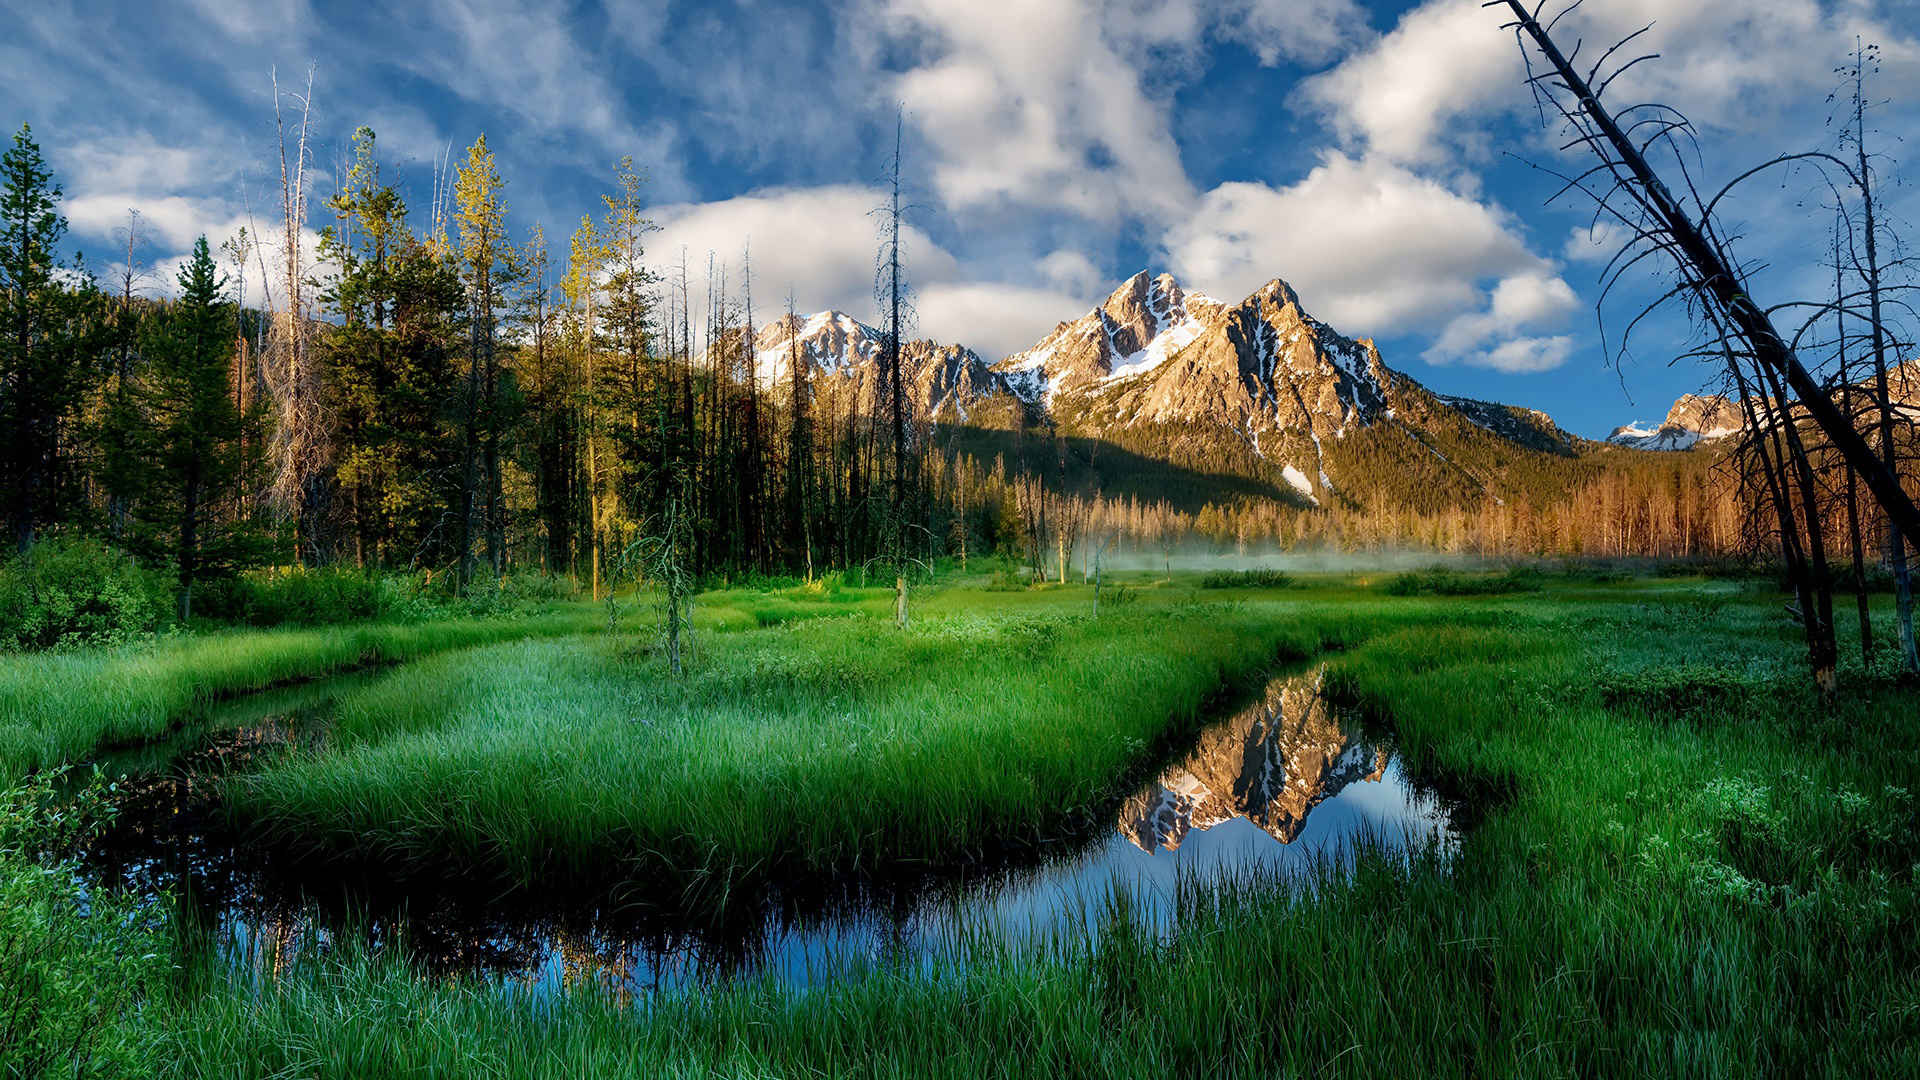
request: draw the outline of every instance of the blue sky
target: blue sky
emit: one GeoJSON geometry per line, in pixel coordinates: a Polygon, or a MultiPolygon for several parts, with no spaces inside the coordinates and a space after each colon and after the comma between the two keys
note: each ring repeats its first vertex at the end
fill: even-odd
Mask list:
{"type": "MultiPolygon", "coordinates": [[[[485,133],[499,157],[516,230],[542,221],[556,245],[611,187],[615,160],[628,153],[651,177],[655,264],[736,262],[750,242],[756,299],[767,313],[791,290],[804,311],[834,306],[870,319],[876,193],[898,106],[905,106],[906,168],[917,212],[908,245],[922,333],[997,357],[1029,345],[1142,267],[1173,272],[1188,287],[1236,300],[1273,276],[1294,283],[1308,309],[1351,336],[1375,336],[1387,361],[1439,390],[1543,408],[1581,435],[1656,416],[1706,374],[1667,364],[1685,329],[1671,319],[1646,328],[1623,367],[1610,367],[1593,312],[1599,268],[1577,204],[1542,205],[1556,185],[1533,166],[1565,163],[1528,104],[1513,40],[1475,0],[1372,4],[1349,0],[1044,0],[991,6],[963,0],[603,5],[484,0],[379,8],[308,0],[157,5],[14,1],[0,45],[0,123],[31,122],[67,190],[73,241],[98,271],[114,265],[129,207],[142,210],[155,291],[200,231],[217,244],[252,215],[265,224],[276,177],[269,72],[296,86],[313,65],[317,190],[326,191],[352,129],[366,123],[423,215],[435,156],[485,133]]],[[[1723,179],[1772,152],[1830,145],[1825,98],[1857,35],[1883,46],[1880,93],[1904,104],[1879,114],[1887,145],[1920,132],[1920,4],[1913,0],[1588,0],[1568,28],[1602,42],[1652,21],[1661,62],[1636,69],[1621,96],[1655,96],[1684,107],[1700,127],[1707,175],[1723,179]]],[[[1782,299],[1821,280],[1816,180],[1805,173],[1752,185],[1731,210],[1747,228],[1742,253],[1770,264],[1761,282],[1782,299]]],[[[1920,202],[1908,185],[1889,189],[1902,219],[1920,218],[1920,202]]]]}

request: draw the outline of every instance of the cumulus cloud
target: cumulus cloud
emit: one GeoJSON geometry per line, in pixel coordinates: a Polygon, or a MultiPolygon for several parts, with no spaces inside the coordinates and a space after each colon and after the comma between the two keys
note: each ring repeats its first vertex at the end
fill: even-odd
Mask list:
{"type": "Polygon", "coordinates": [[[1063,210],[1101,221],[1169,213],[1191,197],[1192,191],[1169,128],[1167,104],[1147,97],[1136,68],[1124,61],[1108,36],[1095,6],[1075,0],[1044,0],[1000,7],[990,19],[967,0],[892,0],[881,10],[889,25],[919,42],[920,59],[893,84],[912,124],[934,152],[933,184],[941,199],[951,208],[1037,207],[1063,210]]]}
{"type": "MultiPolygon", "coordinates": [[[[1434,333],[1442,344],[1428,358],[1440,363],[1461,360],[1527,371],[1516,351],[1499,352],[1525,329],[1561,319],[1576,305],[1573,293],[1548,261],[1530,251],[1515,219],[1498,207],[1460,194],[1399,164],[1330,152],[1299,182],[1281,189],[1252,183],[1227,183],[1207,193],[1192,216],[1169,229],[1163,241],[1170,264],[1183,280],[1222,297],[1245,296],[1271,277],[1281,276],[1293,285],[1310,311],[1347,333],[1376,336],[1434,333]]],[[[1535,352],[1533,371],[1555,352],[1535,352]]]]}
{"type": "MultiPolygon", "coordinates": [[[[685,250],[697,308],[705,304],[704,281],[708,253],[727,269],[737,292],[742,255],[750,246],[756,301],[761,313],[772,311],[792,288],[797,308],[807,311],[836,307],[864,320],[873,318],[877,222],[870,212],[884,201],[880,191],[852,184],[800,189],[771,189],[715,202],[668,205],[651,211],[662,230],[649,239],[650,262],[658,268],[677,264],[685,250]]],[[[923,283],[950,280],[956,273],[955,259],[921,230],[910,225],[904,232],[902,247],[912,280],[923,283]]]]}
{"type": "Polygon", "coordinates": [[[1401,162],[1436,162],[1446,158],[1452,144],[1441,136],[1453,130],[1456,118],[1525,93],[1520,85],[1521,59],[1511,34],[1499,30],[1500,17],[1474,0],[1433,0],[1405,14],[1390,32],[1330,70],[1302,84],[1305,98],[1331,117],[1337,132],[1349,142],[1401,162]]]}
{"type": "Polygon", "coordinates": [[[1077,295],[1001,283],[957,282],[924,286],[917,300],[919,335],[972,347],[990,362],[1033,346],[1063,318],[1070,318],[1090,308],[1091,304],[1077,295]]]}
{"type": "Polygon", "coordinates": [[[1512,374],[1527,374],[1543,372],[1560,367],[1569,359],[1574,347],[1573,338],[1562,335],[1549,337],[1524,337],[1503,342],[1487,352],[1478,354],[1468,362],[1512,374]]]}
{"type": "MultiPolygon", "coordinates": [[[[1681,108],[1701,127],[1746,133],[1772,130],[1780,110],[1820,101],[1833,82],[1832,68],[1852,50],[1856,35],[1884,43],[1895,83],[1919,78],[1914,37],[1878,14],[1870,0],[1824,5],[1815,0],[1754,0],[1736,5],[1712,0],[1614,0],[1580,7],[1556,26],[1555,36],[1565,44],[1584,39],[1590,55],[1647,25],[1652,27],[1622,59],[1645,52],[1660,53],[1660,60],[1635,67],[1607,92],[1613,102],[1664,101],[1681,108]]],[[[1403,162],[1442,164],[1485,145],[1484,121],[1497,115],[1523,113],[1533,123],[1521,54],[1501,9],[1483,9],[1478,0],[1426,0],[1370,45],[1303,85],[1304,97],[1329,118],[1347,143],[1403,162]]]]}
{"type": "Polygon", "coordinates": [[[1462,362],[1510,372],[1535,372],[1559,366],[1571,354],[1572,340],[1568,336],[1529,337],[1527,331],[1562,323],[1579,306],[1575,294],[1562,278],[1537,269],[1503,278],[1494,286],[1486,309],[1466,312],[1451,319],[1422,358],[1435,365],[1462,362]]]}
{"type": "Polygon", "coordinates": [[[1351,0],[1248,0],[1244,3],[1226,4],[1218,14],[1221,36],[1249,47],[1264,66],[1272,66],[1289,59],[1310,62],[1322,62],[1366,30],[1365,13],[1351,0]]]}
{"type": "MultiPolygon", "coordinates": [[[[743,250],[750,244],[757,319],[767,320],[782,307],[791,288],[797,310],[808,313],[833,307],[873,324],[880,320],[874,293],[878,225],[870,211],[883,200],[878,190],[852,185],[812,188],[767,190],[717,202],[666,206],[653,211],[662,230],[649,239],[650,262],[676,278],[684,249],[695,310],[704,309],[706,261],[710,251],[729,277],[728,293],[738,299],[743,250]]],[[[916,288],[917,335],[969,346],[992,358],[1030,346],[1064,316],[1087,307],[1082,289],[1099,276],[1085,257],[1069,251],[1057,251],[1036,268],[1045,284],[970,281],[961,263],[919,228],[908,226],[902,241],[909,278],[916,288]]]]}
{"type": "Polygon", "coordinates": [[[1090,297],[1111,286],[1106,277],[1088,256],[1076,250],[1060,249],[1049,254],[1039,261],[1037,268],[1043,281],[1054,289],[1075,296],[1090,297]]]}
{"type": "Polygon", "coordinates": [[[1612,220],[1601,220],[1590,225],[1577,226],[1571,229],[1562,250],[1563,257],[1573,262],[1603,264],[1612,259],[1629,237],[1627,229],[1612,220]]]}
{"type": "Polygon", "coordinates": [[[1354,333],[1383,334],[1436,326],[1477,299],[1476,281],[1539,268],[1541,261],[1530,253],[1513,220],[1498,208],[1466,197],[1398,165],[1328,151],[1304,178],[1283,188],[1237,181],[1207,192],[1191,215],[1172,226],[1162,239],[1171,265],[1179,277],[1224,298],[1244,296],[1275,275],[1286,278],[1319,316],[1354,333]]]}

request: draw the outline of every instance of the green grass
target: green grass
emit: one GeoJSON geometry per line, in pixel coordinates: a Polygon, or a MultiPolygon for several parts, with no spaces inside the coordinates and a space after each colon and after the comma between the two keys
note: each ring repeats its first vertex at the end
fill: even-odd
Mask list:
{"type": "MultiPolygon", "coordinates": [[[[872,625],[864,597],[844,605],[857,614],[706,637],[699,675],[676,690],[606,643],[518,643],[402,669],[355,696],[342,752],[262,779],[252,808],[371,814],[399,841],[457,834],[523,844],[567,807],[530,783],[644,807],[574,806],[601,826],[643,829],[665,820],[709,869],[777,852],[924,851],[927,827],[863,808],[863,800],[945,815],[944,822],[1041,820],[1057,808],[1021,802],[1042,790],[1083,791],[1079,754],[1122,765],[1139,753],[1124,742],[1172,724],[1244,657],[1250,671],[1283,648],[1340,643],[1328,683],[1394,735],[1412,773],[1464,801],[1470,826],[1450,866],[1379,858],[1297,889],[1255,885],[1192,892],[1185,932],[1161,943],[1120,923],[1034,951],[981,952],[966,969],[931,975],[888,971],[801,992],[755,982],[633,1005],[586,986],[536,1005],[473,980],[424,978],[395,953],[312,955],[266,980],[195,966],[151,1015],[164,1036],[151,1071],[176,1076],[1170,1076],[1920,1075],[1920,841],[1914,829],[1920,770],[1920,695],[1875,672],[1845,671],[1842,701],[1826,707],[1805,688],[1796,633],[1772,598],[1718,583],[1676,579],[1619,583],[1552,581],[1524,594],[1401,598],[1335,583],[1187,609],[1190,588],[1150,589],[1120,618],[1078,619],[1086,590],[933,591],[907,635],[872,625]],[[484,771],[523,763],[521,798],[540,809],[513,812],[484,771]],[[1067,710],[1020,726],[988,694],[1067,710]],[[770,822],[765,815],[840,795],[816,821],[770,822]],[[410,807],[400,802],[402,765],[433,771],[410,807]],[[613,751],[680,771],[620,773],[613,751]],[[952,781],[921,763],[931,750],[957,757],[952,781]],[[615,727],[619,703],[636,705],[656,723],[615,727]],[[707,800],[696,815],[652,789],[707,800]],[[564,720],[542,721],[537,701],[564,702],[564,720]],[[865,749],[835,747],[833,740],[858,730],[865,749]],[[437,764],[429,749],[454,756],[469,772],[437,764]],[[737,810],[699,786],[747,798],[737,810]]],[[[711,605],[742,621],[803,597],[743,593],[711,605]]]]}
{"type": "Polygon", "coordinates": [[[441,652],[505,640],[582,633],[605,623],[604,612],[590,605],[573,603],[519,616],[288,630],[240,630],[176,636],[117,648],[29,654],[0,654],[0,783],[31,770],[79,760],[103,746],[156,738],[192,711],[220,698],[363,666],[400,663],[441,652]]]}

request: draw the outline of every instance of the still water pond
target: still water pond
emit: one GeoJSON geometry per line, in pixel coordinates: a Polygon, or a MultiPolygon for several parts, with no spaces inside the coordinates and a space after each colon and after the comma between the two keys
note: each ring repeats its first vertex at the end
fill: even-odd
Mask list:
{"type": "Polygon", "coordinates": [[[1457,837],[1437,797],[1412,786],[1389,748],[1373,744],[1322,694],[1322,671],[1278,677],[1250,704],[1205,729],[1194,745],[1112,810],[1112,824],[1017,864],[879,890],[854,885],[832,895],[739,904],[722,920],[587,910],[559,895],[499,899],[458,890],[445,895],[401,894],[366,881],[326,886],[228,834],[217,811],[220,777],[289,754],[323,751],[333,698],[357,678],[253,697],[218,710],[162,748],[134,751],[101,762],[110,771],[127,771],[120,821],[88,858],[100,879],[174,897],[187,924],[203,931],[205,946],[253,977],[268,978],[297,957],[357,934],[379,947],[402,946],[430,970],[479,972],[535,994],[590,979],[633,994],[757,975],[794,986],[883,964],[928,967],[964,960],[970,941],[1037,947],[1089,939],[1118,910],[1156,936],[1179,929],[1182,889],[1224,882],[1255,884],[1346,864],[1363,845],[1403,858],[1420,851],[1447,858],[1457,837]]]}

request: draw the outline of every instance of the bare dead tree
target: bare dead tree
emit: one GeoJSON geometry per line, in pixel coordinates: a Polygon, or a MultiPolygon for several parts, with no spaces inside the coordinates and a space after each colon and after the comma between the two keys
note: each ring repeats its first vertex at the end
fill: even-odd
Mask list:
{"type": "Polygon", "coordinates": [[[876,293],[886,317],[876,408],[889,427],[892,474],[882,531],[884,554],[895,570],[896,624],[904,628],[908,620],[907,568],[916,488],[910,468],[909,414],[913,407],[903,376],[902,354],[906,319],[910,318],[911,301],[902,260],[903,225],[909,208],[902,201],[902,156],[904,116],[897,112],[895,144],[886,180],[889,192],[888,203],[874,212],[881,220],[881,241],[877,258],[876,293]]]}
{"type": "MultiPolygon", "coordinates": [[[[1867,144],[1866,112],[1867,108],[1866,81],[1869,67],[1877,67],[1877,47],[1864,47],[1857,42],[1851,73],[1853,114],[1850,135],[1843,131],[1843,145],[1850,141],[1856,157],[1851,178],[1859,196],[1863,219],[1864,261],[1855,265],[1867,293],[1869,336],[1874,379],[1873,391],[1880,459],[1886,470],[1897,475],[1894,415],[1888,381],[1888,339],[1885,315],[1885,293],[1879,247],[1881,225],[1877,211],[1873,171],[1867,144]]],[[[1896,587],[1896,612],[1902,663],[1908,674],[1920,673],[1920,655],[1916,655],[1911,586],[1906,548],[1908,540],[1920,546],[1920,537],[1903,536],[1900,527],[1890,527],[1887,552],[1896,587]]]]}
{"type": "MultiPolygon", "coordinates": [[[[1873,655],[1873,638],[1870,601],[1865,572],[1865,557],[1858,496],[1858,479],[1855,473],[1844,468],[1844,506],[1847,522],[1851,577],[1856,600],[1859,641],[1863,666],[1871,669],[1873,655]]],[[[1859,416],[1854,407],[1855,386],[1848,351],[1844,272],[1842,257],[1842,236],[1848,231],[1843,207],[1836,219],[1833,248],[1835,287],[1835,347],[1842,409],[1851,417],[1859,416]]],[[[1895,543],[1902,543],[1897,533],[1892,536],[1895,543]]]]}
{"type": "Polygon", "coordinates": [[[139,480],[129,459],[138,453],[133,443],[138,425],[133,389],[138,315],[134,303],[137,287],[151,276],[138,261],[148,239],[139,209],[129,209],[126,224],[118,237],[124,244],[123,261],[117,273],[119,293],[115,316],[115,344],[112,367],[107,373],[112,389],[108,407],[112,415],[107,425],[109,468],[107,500],[109,537],[117,544],[124,539],[131,500],[139,480]]]}
{"type": "Polygon", "coordinates": [[[282,224],[281,304],[274,312],[272,336],[262,362],[262,372],[274,403],[275,420],[270,450],[273,464],[272,499],[295,520],[297,557],[310,564],[324,560],[325,546],[319,533],[323,494],[320,490],[328,453],[326,421],[323,414],[318,373],[311,358],[302,241],[306,212],[306,192],[313,71],[310,66],[305,93],[282,92],[273,73],[274,109],[280,161],[282,224]],[[298,102],[301,113],[289,161],[288,124],[283,112],[283,97],[298,102]]]}

